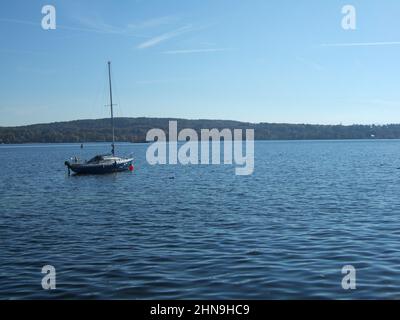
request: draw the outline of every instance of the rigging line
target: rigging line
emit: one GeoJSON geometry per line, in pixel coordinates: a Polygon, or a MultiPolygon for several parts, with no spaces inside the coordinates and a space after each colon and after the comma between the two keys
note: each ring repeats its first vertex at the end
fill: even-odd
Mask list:
{"type": "Polygon", "coordinates": [[[124,117],[123,109],[121,104],[121,100],[119,92],[119,85],[118,78],[117,80],[115,76],[114,78],[114,73],[113,69],[111,70],[111,74],[113,81],[113,98],[116,103],[116,104],[113,105],[117,107],[118,108],[114,108],[114,113],[115,117],[120,117],[118,118],[124,117]]]}
{"type": "MultiPolygon", "coordinates": [[[[120,102],[120,100],[118,86],[116,79],[114,82],[115,83],[114,87],[115,87],[114,93],[115,91],[115,99],[116,103],[117,117],[121,117],[120,102]]],[[[115,77],[114,78],[115,80],[115,77]]]]}
{"type": "MultiPolygon", "coordinates": [[[[117,103],[117,109],[119,113],[118,117],[124,117],[123,112],[123,110],[120,97],[119,90],[119,84],[117,80],[114,76],[113,78],[115,97],[115,99],[117,103]]],[[[112,70],[112,74],[113,76],[113,72],[112,70]]]]}
{"type": "Polygon", "coordinates": [[[103,70],[102,74],[103,74],[102,81],[103,87],[101,101],[101,107],[102,105],[101,112],[101,116],[97,118],[105,119],[109,118],[109,99],[108,94],[109,96],[108,79],[108,67],[106,66],[103,70]]]}
{"type": "Polygon", "coordinates": [[[109,88],[110,107],[111,111],[111,115],[112,133],[112,154],[114,157],[115,153],[115,133],[114,116],[113,107],[114,107],[113,103],[112,86],[111,66],[111,62],[109,60],[108,62],[109,88]]]}

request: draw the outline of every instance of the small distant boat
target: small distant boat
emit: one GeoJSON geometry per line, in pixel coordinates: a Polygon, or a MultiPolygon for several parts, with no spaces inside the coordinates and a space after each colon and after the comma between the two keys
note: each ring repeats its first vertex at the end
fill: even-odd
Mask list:
{"type": "Polygon", "coordinates": [[[88,161],[82,161],[77,158],[76,157],[68,161],[65,161],[65,165],[68,169],[68,173],[72,171],[77,174],[105,174],[117,172],[128,171],[133,171],[133,158],[127,158],[117,157],[115,154],[115,143],[113,107],[112,91],[111,74],[111,62],[108,62],[109,87],[110,93],[111,122],[112,132],[112,147],[111,154],[97,155],[88,161]]]}

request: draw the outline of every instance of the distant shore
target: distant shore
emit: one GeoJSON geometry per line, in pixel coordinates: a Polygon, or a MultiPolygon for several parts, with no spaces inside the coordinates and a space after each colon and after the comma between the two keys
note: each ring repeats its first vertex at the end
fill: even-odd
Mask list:
{"type": "MultiPolygon", "coordinates": [[[[191,128],[198,132],[202,129],[255,129],[255,140],[339,140],[362,139],[400,139],[400,124],[376,125],[327,125],[305,124],[267,123],[254,123],[226,120],[194,120],[170,118],[115,118],[115,127],[116,141],[122,142],[139,143],[146,143],[146,135],[149,130],[157,128],[167,131],[169,122],[173,120],[178,121],[178,129],[191,128]]],[[[80,120],[13,127],[0,127],[0,144],[54,143],[80,143],[103,142],[111,141],[110,124],[110,119],[97,119],[95,120],[80,120]]]]}

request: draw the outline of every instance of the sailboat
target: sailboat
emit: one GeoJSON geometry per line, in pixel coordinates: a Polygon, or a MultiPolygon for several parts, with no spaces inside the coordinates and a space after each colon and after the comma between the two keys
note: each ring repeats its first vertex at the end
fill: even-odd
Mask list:
{"type": "Polygon", "coordinates": [[[72,171],[77,174],[105,174],[117,172],[128,171],[126,170],[133,171],[133,158],[123,158],[115,156],[115,130],[114,126],[113,101],[112,91],[111,68],[111,62],[108,62],[109,91],[110,99],[111,118],[112,136],[111,154],[97,155],[91,159],[87,161],[81,161],[75,157],[69,161],[65,161],[65,165],[68,169],[68,173],[72,171]]]}

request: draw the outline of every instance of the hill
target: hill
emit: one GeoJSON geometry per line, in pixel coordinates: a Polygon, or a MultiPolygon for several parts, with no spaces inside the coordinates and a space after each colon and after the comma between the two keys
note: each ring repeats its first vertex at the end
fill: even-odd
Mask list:
{"type": "MultiPolygon", "coordinates": [[[[169,120],[178,120],[178,130],[185,128],[192,128],[199,132],[202,129],[209,129],[216,128],[220,130],[224,128],[233,129],[242,129],[251,128],[255,129],[255,140],[308,140],[331,139],[400,139],[400,124],[380,125],[323,125],[271,123],[248,123],[236,121],[214,120],[195,120],[160,118],[115,118],[115,129],[116,141],[123,142],[144,142],[148,129],[159,128],[167,132],[169,120]]],[[[14,127],[0,127],[0,143],[10,144],[33,143],[59,143],[92,142],[104,142],[111,141],[110,119],[99,119],[95,120],[81,120],[14,127]]]]}

